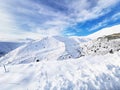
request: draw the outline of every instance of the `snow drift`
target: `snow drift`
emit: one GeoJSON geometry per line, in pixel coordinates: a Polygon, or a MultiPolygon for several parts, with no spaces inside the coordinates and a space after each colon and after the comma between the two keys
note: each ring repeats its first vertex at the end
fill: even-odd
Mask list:
{"type": "Polygon", "coordinates": [[[103,55],[99,56],[89,56],[77,59],[72,60],[54,61],[42,61],[38,63],[30,63],[26,64],[12,65],[6,66],[8,72],[5,73],[3,68],[1,65],[0,70],[0,79],[0,89],[3,90],[119,90],[120,88],[120,83],[119,85],[120,79],[120,53],[116,53],[114,54],[108,54],[104,56],[103,55]]]}

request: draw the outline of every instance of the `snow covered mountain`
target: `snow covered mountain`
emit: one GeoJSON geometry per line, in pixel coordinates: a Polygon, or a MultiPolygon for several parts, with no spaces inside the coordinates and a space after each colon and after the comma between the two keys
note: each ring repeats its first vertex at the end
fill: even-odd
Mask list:
{"type": "Polygon", "coordinates": [[[73,37],[61,37],[59,36],[47,37],[40,40],[32,41],[21,46],[4,56],[5,57],[0,58],[0,62],[2,63],[9,64],[22,64],[34,62],[38,62],[43,60],[47,61],[48,60],[61,60],[74,59],[79,58],[83,56],[94,55],[104,55],[110,53],[118,52],[120,49],[120,34],[112,34],[114,35],[109,35],[102,37],[96,38],[98,39],[91,40],[83,38],[73,37]]]}
{"type": "Polygon", "coordinates": [[[96,39],[86,43],[83,43],[81,44],[82,50],[85,56],[86,55],[104,55],[110,53],[114,54],[112,53],[117,52],[120,50],[120,33],[118,33],[116,34],[109,35],[102,37],[100,37],[96,39]]]}
{"type": "Polygon", "coordinates": [[[52,57],[52,60],[60,60],[72,58],[77,58],[81,56],[81,52],[80,51],[81,49],[79,45],[81,42],[85,42],[88,40],[84,40],[84,41],[80,39],[68,38],[56,36],[53,37],[48,37],[44,38],[41,40],[33,41],[25,44],[20,47],[19,47],[8,54],[1,58],[0,57],[0,62],[10,64],[10,63],[15,64],[20,64],[33,62],[37,61],[46,60],[51,60],[52,57]]]}
{"type": "MultiPolygon", "coordinates": [[[[88,38],[88,36],[86,37],[59,37],[61,36],[46,37],[39,40],[31,40],[28,42],[18,47],[10,52],[4,56],[0,58],[0,78],[0,89],[3,90],[120,90],[120,83],[119,85],[120,79],[120,35],[119,30],[108,32],[106,29],[93,34],[88,38]],[[101,33],[101,32],[106,34],[98,34],[101,33]],[[94,39],[90,37],[94,37],[96,39],[94,39]]],[[[1,49],[5,49],[6,52],[6,46],[2,45],[1,49]]],[[[11,46],[14,47],[14,45],[11,46]]]]}
{"type": "Polygon", "coordinates": [[[21,45],[22,45],[22,43],[14,42],[0,42],[0,57],[6,54],[15,49],[21,45]]]}
{"type": "Polygon", "coordinates": [[[116,26],[109,27],[98,31],[94,33],[87,36],[89,38],[94,39],[100,37],[101,37],[112,34],[116,33],[120,33],[120,25],[116,25],[116,26]]]}

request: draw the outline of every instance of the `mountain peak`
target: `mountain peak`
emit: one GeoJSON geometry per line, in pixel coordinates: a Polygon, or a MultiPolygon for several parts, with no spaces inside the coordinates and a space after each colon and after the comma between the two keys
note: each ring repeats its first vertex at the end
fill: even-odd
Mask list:
{"type": "Polygon", "coordinates": [[[115,25],[117,26],[113,26],[111,27],[105,28],[94,33],[87,36],[86,37],[93,39],[104,36],[116,33],[120,33],[120,25],[115,25]]]}

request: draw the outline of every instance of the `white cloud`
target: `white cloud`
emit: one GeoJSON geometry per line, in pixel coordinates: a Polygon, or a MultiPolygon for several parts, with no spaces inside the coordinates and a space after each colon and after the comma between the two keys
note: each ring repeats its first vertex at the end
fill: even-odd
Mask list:
{"type": "Polygon", "coordinates": [[[89,31],[93,31],[105,26],[108,26],[106,25],[112,21],[115,21],[119,19],[120,19],[120,13],[117,13],[112,16],[112,17],[104,19],[103,21],[96,24],[97,25],[91,26],[93,27],[89,29],[89,31]]]}
{"type": "Polygon", "coordinates": [[[100,22],[92,27],[92,28],[89,29],[89,31],[93,31],[105,26],[106,26],[109,21],[110,20],[106,19],[104,20],[101,22],[100,22]]]}
{"type": "Polygon", "coordinates": [[[3,7],[6,5],[3,4],[2,6],[0,3],[0,41],[4,41],[13,40],[14,41],[15,40],[28,38],[32,38],[35,39],[33,38],[37,39],[42,37],[44,37],[39,34],[40,33],[28,32],[23,32],[21,29],[20,31],[18,27],[17,29],[17,26],[14,21],[14,19],[11,15],[10,13],[6,12],[7,10],[3,7]]]}
{"type": "MultiPolygon", "coordinates": [[[[0,40],[3,40],[4,38],[8,38],[8,39],[12,37],[12,34],[15,34],[17,28],[15,25],[14,21],[13,21],[13,19],[9,13],[5,12],[6,11],[4,8],[0,6],[0,40]]],[[[0,4],[1,5],[1,4],[0,4]]]]}
{"type": "Polygon", "coordinates": [[[73,9],[75,13],[74,13],[71,15],[75,17],[75,22],[81,22],[92,19],[96,18],[107,13],[111,10],[111,7],[118,3],[119,2],[120,2],[119,0],[108,0],[110,1],[106,0],[97,0],[99,1],[92,0],[95,2],[93,6],[92,8],[92,4],[94,3],[90,3],[90,1],[84,0],[85,1],[79,0],[79,2],[73,2],[76,4],[72,4],[72,7],[75,9],[73,9]]]}
{"type": "Polygon", "coordinates": [[[111,19],[115,21],[115,20],[120,19],[120,12],[116,13],[115,15],[113,15],[111,19]]]}
{"type": "MultiPolygon", "coordinates": [[[[84,22],[87,20],[93,19],[105,14],[111,10],[110,7],[114,6],[115,4],[119,2],[119,0],[97,0],[89,0],[91,1],[85,0],[73,0],[69,1],[69,0],[62,1],[58,0],[59,1],[53,0],[49,1],[54,4],[60,7],[56,9],[54,5],[52,6],[42,3],[37,3],[33,0],[4,0],[3,3],[0,3],[0,33],[1,31],[0,39],[5,38],[27,38],[28,36],[32,38],[36,38],[41,36],[44,35],[61,35],[61,32],[66,28],[70,26],[72,26],[79,22],[84,22]],[[30,28],[31,32],[29,31],[19,30],[22,28],[18,28],[22,25],[26,25],[30,28]],[[64,10],[59,10],[62,9],[64,10]],[[110,9],[107,9],[108,8],[110,9]],[[11,12],[13,13],[10,13],[11,12]]],[[[101,22],[95,27],[94,28],[100,27],[101,25],[105,24],[105,22],[101,22]]],[[[118,16],[117,15],[112,18],[117,17],[119,16],[119,14],[118,13],[118,16]]],[[[44,0],[43,2],[45,2],[44,0]]]]}
{"type": "Polygon", "coordinates": [[[24,32],[24,33],[17,34],[9,33],[0,33],[0,41],[17,41],[21,39],[23,39],[23,40],[27,38],[36,39],[41,39],[42,37],[46,37],[44,35],[40,35],[39,33],[28,32],[24,32]]]}

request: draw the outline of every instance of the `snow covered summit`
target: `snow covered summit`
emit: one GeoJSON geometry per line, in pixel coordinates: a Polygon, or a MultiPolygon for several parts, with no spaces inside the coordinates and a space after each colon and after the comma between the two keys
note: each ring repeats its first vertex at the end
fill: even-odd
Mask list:
{"type": "Polygon", "coordinates": [[[112,34],[116,33],[120,33],[120,25],[116,25],[116,26],[109,27],[98,31],[94,33],[87,36],[89,38],[94,39],[100,37],[101,37],[112,34]]]}
{"type": "Polygon", "coordinates": [[[60,60],[73,58],[77,58],[81,56],[81,52],[80,49],[81,51],[80,44],[81,42],[85,42],[88,40],[84,40],[84,41],[72,38],[68,38],[57,36],[53,36],[55,37],[47,37],[40,40],[30,42],[23,45],[14,50],[8,54],[1,58],[0,57],[0,62],[8,64],[23,64],[33,62],[44,60],[51,60],[52,57],[52,60],[60,60]]]}

